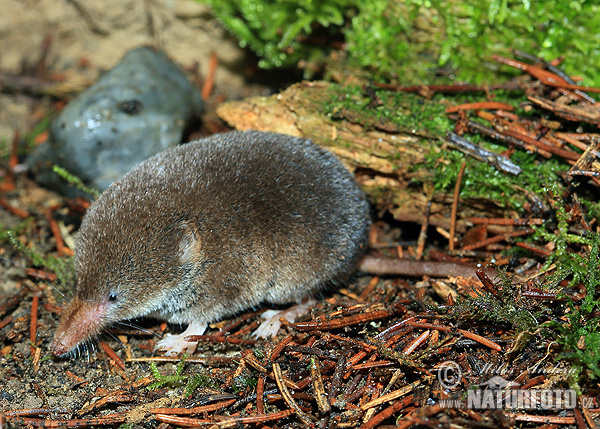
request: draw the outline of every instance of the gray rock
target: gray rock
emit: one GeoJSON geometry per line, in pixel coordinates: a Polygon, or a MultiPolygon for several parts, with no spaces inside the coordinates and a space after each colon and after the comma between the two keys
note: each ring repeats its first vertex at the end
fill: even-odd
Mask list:
{"type": "Polygon", "coordinates": [[[179,143],[188,119],[200,113],[203,104],[200,93],[187,79],[181,70],[162,52],[144,46],[131,51],[124,56],[120,63],[102,77],[92,86],[74,98],[51,124],[49,143],[40,146],[27,161],[38,182],[70,196],[75,196],[83,194],[52,172],[52,164],[58,164],[77,176],[89,186],[102,191],[142,161],[179,143]]]}

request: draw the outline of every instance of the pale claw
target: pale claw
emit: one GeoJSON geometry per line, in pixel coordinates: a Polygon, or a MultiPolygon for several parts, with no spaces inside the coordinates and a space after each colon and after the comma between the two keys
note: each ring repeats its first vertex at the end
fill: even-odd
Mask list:
{"type": "Polygon", "coordinates": [[[306,314],[310,308],[316,304],[315,300],[311,298],[307,298],[301,302],[285,310],[269,310],[263,313],[261,316],[264,320],[258,328],[251,334],[256,338],[261,338],[265,339],[270,337],[272,338],[276,336],[282,324],[279,318],[283,318],[292,324],[297,318],[306,314]]]}
{"type": "Polygon", "coordinates": [[[190,354],[194,352],[197,346],[197,342],[189,342],[184,340],[185,337],[192,335],[202,335],[205,331],[207,327],[207,323],[200,323],[194,322],[188,326],[186,330],[182,334],[174,335],[168,334],[156,344],[155,350],[161,351],[165,351],[165,356],[171,356],[179,354],[183,352],[190,354]]]}

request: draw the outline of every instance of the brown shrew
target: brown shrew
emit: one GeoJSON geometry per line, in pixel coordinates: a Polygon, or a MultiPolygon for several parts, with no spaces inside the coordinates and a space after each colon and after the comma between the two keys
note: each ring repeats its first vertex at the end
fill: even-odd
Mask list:
{"type": "MultiPolygon", "coordinates": [[[[189,326],[182,334],[168,336],[157,344],[169,354],[195,350],[195,343],[184,341],[185,336],[203,334],[207,324],[263,303],[282,304],[300,302],[326,287],[342,283],[357,269],[375,274],[418,276],[475,276],[476,268],[453,263],[400,260],[363,256],[371,223],[368,202],[351,174],[334,155],[307,140],[268,132],[249,131],[220,134],[168,150],[143,162],[119,181],[111,185],[89,209],[79,232],[75,263],[76,294],[63,313],[50,348],[54,355],[67,354],[94,337],[112,324],[134,318],[148,316],[189,326]]],[[[265,325],[256,332],[262,336],[274,335],[278,326],[265,325]]]]}
{"type": "Polygon", "coordinates": [[[51,346],[52,354],[65,355],[115,322],[146,316],[189,325],[184,334],[168,337],[159,343],[159,348],[175,353],[191,349],[182,337],[202,333],[209,323],[262,303],[282,304],[299,301],[330,285],[344,282],[351,275],[364,251],[370,226],[369,205],[353,176],[334,155],[308,140],[267,132],[249,131],[220,134],[177,147],[146,160],[108,188],[90,208],[81,225],[76,252],[76,293],[63,314],[51,346]]]}

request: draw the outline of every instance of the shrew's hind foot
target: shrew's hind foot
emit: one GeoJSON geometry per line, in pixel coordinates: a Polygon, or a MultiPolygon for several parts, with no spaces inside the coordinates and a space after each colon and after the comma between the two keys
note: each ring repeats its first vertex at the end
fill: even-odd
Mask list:
{"type": "Polygon", "coordinates": [[[269,310],[263,313],[261,316],[264,320],[258,328],[253,332],[252,336],[256,338],[272,338],[276,336],[280,329],[282,324],[279,318],[283,318],[289,322],[294,323],[296,319],[308,313],[309,309],[316,304],[316,300],[312,298],[305,298],[303,301],[285,310],[269,310]]]}

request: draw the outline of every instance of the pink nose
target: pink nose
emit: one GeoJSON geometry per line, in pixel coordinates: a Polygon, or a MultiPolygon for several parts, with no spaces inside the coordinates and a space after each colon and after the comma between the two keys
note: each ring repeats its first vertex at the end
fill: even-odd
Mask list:
{"type": "Polygon", "coordinates": [[[55,337],[50,347],[50,350],[52,354],[56,356],[60,356],[65,354],[69,352],[69,347],[64,343],[62,339],[58,338],[55,337]]]}

